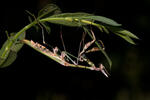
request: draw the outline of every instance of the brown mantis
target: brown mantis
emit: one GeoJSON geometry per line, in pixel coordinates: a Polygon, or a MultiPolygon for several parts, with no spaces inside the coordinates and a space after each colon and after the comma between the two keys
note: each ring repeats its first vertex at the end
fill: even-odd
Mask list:
{"type": "Polygon", "coordinates": [[[38,43],[33,41],[34,40],[28,41],[30,40],[22,40],[22,42],[28,45],[37,51],[47,56],[60,64],[64,66],[68,66],[73,67],[83,68],[97,71],[101,71],[107,78],[108,76],[109,75],[107,71],[103,65],[104,64],[100,64],[99,67],[96,67],[94,63],[88,59],[83,56],[86,53],[90,52],[99,51],[99,49],[95,47],[90,50],[87,51],[87,50],[96,40],[95,36],[93,31],[91,29],[92,37],[93,35],[93,40],[85,44],[82,50],[79,54],[77,59],[81,62],[85,62],[90,66],[80,65],[73,60],[70,56],[71,55],[68,55],[66,51],[61,51],[61,52],[59,55],[58,52],[59,51],[58,47],[53,48],[53,50],[52,51],[48,49],[44,46],[38,43]]]}

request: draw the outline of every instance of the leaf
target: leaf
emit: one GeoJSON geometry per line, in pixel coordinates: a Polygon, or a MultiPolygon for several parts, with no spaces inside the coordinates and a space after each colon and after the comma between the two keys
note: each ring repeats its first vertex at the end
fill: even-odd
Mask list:
{"type": "Polygon", "coordinates": [[[5,42],[2,47],[0,51],[0,68],[3,68],[8,66],[14,62],[16,60],[17,54],[22,47],[23,45],[23,43],[19,42],[21,40],[25,38],[25,33],[23,34],[21,34],[16,41],[14,38],[14,35],[10,36],[5,42]]]}
{"type": "Polygon", "coordinates": [[[116,33],[117,35],[121,37],[128,42],[135,45],[135,43],[129,36],[116,33]]]}
{"type": "Polygon", "coordinates": [[[5,58],[5,62],[0,66],[0,68],[4,68],[10,65],[15,61],[17,57],[17,53],[13,51],[10,51],[9,55],[8,56],[6,60],[5,58]]]}
{"type": "Polygon", "coordinates": [[[51,16],[52,17],[56,18],[61,17],[61,18],[68,17],[73,17],[77,18],[82,17],[92,16],[92,14],[81,12],[78,12],[74,13],[64,13],[51,16]]]}
{"type": "Polygon", "coordinates": [[[7,39],[7,41],[5,42],[0,50],[0,68],[3,63],[4,63],[8,56],[10,52],[10,49],[8,45],[10,42],[10,40],[9,39],[11,38],[7,39]]]}
{"type": "Polygon", "coordinates": [[[129,31],[124,29],[120,28],[121,24],[119,24],[115,21],[111,19],[101,16],[95,16],[91,14],[79,12],[80,13],[66,13],[54,15],[46,19],[47,21],[52,23],[64,25],[69,26],[76,27],[80,27],[84,25],[89,25],[91,21],[92,25],[97,26],[102,32],[105,31],[107,33],[109,33],[108,29],[109,30],[114,33],[118,33],[121,35],[118,35],[130,43],[134,44],[133,40],[130,38],[139,39],[138,37],[129,31]],[[100,23],[101,24],[97,24],[92,21],[96,21],[100,23]]]}
{"type": "Polygon", "coordinates": [[[31,24],[33,21],[31,17],[32,16],[28,16],[28,19],[31,24]]]}
{"type": "Polygon", "coordinates": [[[25,33],[22,34],[21,34],[16,42],[15,42],[11,48],[11,51],[13,51],[17,52],[22,48],[24,44],[19,41],[25,39],[25,33]]]}
{"type": "Polygon", "coordinates": [[[106,26],[109,30],[115,33],[116,33],[116,32],[121,34],[124,35],[128,36],[135,39],[140,39],[138,37],[129,31],[119,27],[110,27],[106,26]]]}
{"type": "Polygon", "coordinates": [[[42,9],[38,12],[38,19],[48,17],[52,15],[58,14],[62,12],[61,11],[59,7],[57,5],[53,4],[49,4],[47,5],[42,9]]]}
{"type": "Polygon", "coordinates": [[[72,27],[79,27],[83,25],[87,25],[88,24],[82,23],[80,20],[82,19],[79,17],[83,16],[81,17],[86,16],[88,16],[92,14],[85,13],[81,13],[77,12],[79,13],[65,13],[61,14],[53,15],[50,17],[49,18],[48,22],[56,24],[59,24],[72,27]],[[57,18],[57,20],[54,19],[57,18]],[[50,20],[53,19],[55,20],[50,20]]]}
{"type": "Polygon", "coordinates": [[[121,26],[121,24],[119,24],[115,21],[111,19],[101,16],[90,16],[86,17],[83,17],[83,19],[93,19],[91,20],[97,21],[104,25],[117,26],[121,26]]]}
{"type": "Polygon", "coordinates": [[[81,19],[86,20],[92,20],[90,21],[94,20],[92,21],[97,21],[104,25],[107,24],[105,25],[116,26],[121,26],[121,24],[119,24],[113,20],[102,16],[96,16],[88,13],[78,12],[76,13],[66,13],[50,16],[53,17],[57,18],[55,17],[59,18],[57,17],[61,18],[59,17],[63,18],[68,17],[76,19],[80,19],[83,20],[81,19]]]}
{"type": "Polygon", "coordinates": [[[99,22],[101,25],[117,26],[121,26],[121,24],[119,24],[113,20],[102,16],[95,16],[91,14],[87,13],[79,12],[75,13],[65,13],[61,14],[53,15],[47,18],[47,21],[52,23],[66,25],[66,26],[79,27],[83,25],[88,25],[95,21],[99,22]],[[87,23],[85,23],[85,21],[90,21],[87,23]]]}
{"type": "Polygon", "coordinates": [[[2,65],[5,60],[5,59],[0,57],[0,69],[2,65]]]}
{"type": "Polygon", "coordinates": [[[127,30],[121,29],[123,30],[118,31],[118,33],[128,36],[135,39],[140,39],[138,37],[129,31],[127,30]]]}
{"type": "Polygon", "coordinates": [[[135,43],[132,39],[132,38],[135,39],[140,39],[138,37],[129,31],[119,27],[115,27],[105,26],[113,33],[114,33],[122,38],[128,42],[132,44],[136,44],[135,43]]]}
{"type": "Polygon", "coordinates": [[[45,29],[48,34],[50,34],[51,30],[50,26],[45,22],[41,22],[42,25],[45,29]]]}
{"type": "Polygon", "coordinates": [[[65,25],[66,26],[75,27],[79,27],[83,25],[89,25],[86,23],[81,22],[81,20],[79,16],[87,16],[90,14],[86,13],[62,13],[64,14],[60,14],[54,15],[50,17],[46,18],[47,21],[51,23],[65,25]]]}

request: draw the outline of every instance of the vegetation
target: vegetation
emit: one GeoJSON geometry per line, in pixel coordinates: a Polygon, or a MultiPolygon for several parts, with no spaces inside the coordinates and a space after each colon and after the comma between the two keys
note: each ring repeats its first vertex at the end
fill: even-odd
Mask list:
{"type": "MultiPolygon", "coordinates": [[[[84,68],[97,71],[101,71],[107,78],[109,75],[103,64],[99,64],[98,67],[89,59],[85,57],[87,53],[92,52],[98,51],[102,53],[105,57],[107,60],[110,67],[112,66],[112,64],[111,60],[105,51],[105,49],[102,41],[96,39],[95,34],[92,29],[91,26],[97,27],[100,31],[108,34],[112,34],[112,33],[122,38],[131,44],[135,44],[135,42],[131,39],[139,39],[138,37],[129,31],[122,28],[122,25],[111,19],[101,16],[99,16],[83,12],[71,13],[62,13],[59,7],[54,4],[48,4],[48,5],[39,11],[37,17],[33,14],[28,11],[27,12],[30,16],[29,15],[30,24],[26,25],[26,26],[16,33],[10,33],[6,32],[8,38],[0,50],[0,68],[4,68],[9,66],[10,65],[16,60],[17,56],[17,54],[23,46],[25,44],[31,47],[40,53],[57,62],[64,66],[76,67],[80,68],[84,68]],[[62,51],[57,47],[51,49],[53,50],[49,50],[47,47],[43,46],[46,44],[44,37],[44,32],[50,33],[51,28],[50,27],[48,23],[50,23],[62,25],[70,27],[79,27],[83,29],[83,36],[79,46],[79,51],[77,56],[75,56],[71,54],[64,49],[64,51],[62,51]],[[27,40],[26,37],[27,34],[26,31],[34,26],[37,30],[41,29],[43,38],[43,44],[38,43],[33,40],[27,40]],[[91,39],[92,40],[84,44],[84,41],[86,33],[91,39]],[[92,44],[96,44],[96,47],[94,47],[90,49],[89,48],[92,44]]],[[[62,40],[63,42],[63,37],[62,40]]]]}

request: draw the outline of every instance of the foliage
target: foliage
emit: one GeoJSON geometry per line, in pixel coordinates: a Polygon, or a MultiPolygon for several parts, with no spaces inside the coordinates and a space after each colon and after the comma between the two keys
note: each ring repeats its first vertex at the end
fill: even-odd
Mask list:
{"type": "MultiPolygon", "coordinates": [[[[83,12],[69,13],[61,13],[61,11],[59,7],[54,4],[48,4],[48,5],[39,11],[37,18],[34,15],[27,11],[31,16],[29,16],[29,19],[31,23],[25,26],[25,27],[15,34],[9,37],[3,45],[0,51],[0,68],[2,68],[6,67],[10,65],[16,60],[17,54],[22,47],[24,43],[32,47],[36,50],[45,55],[46,55],[52,59],[61,64],[62,58],[60,62],[58,59],[58,58],[62,57],[59,55],[60,56],[49,55],[45,54],[45,47],[41,45],[41,47],[36,48],[38,47],[33,46],[32,41],[25,40],[25,31],[32,27],[36,27],[36,29],[41,28],[43,31],[43,26],[47,32],[50,33],[51,28],[50,27],[47,23],[51,23],[63,25],[70,27],[79,27],[83,28],[86,33],[93,39],[92,33],[90,31],[86,26],[94,26],[98,28],[101,32],[110,33],[110,32],[115,34],[122,38],[128,42],[132,44],[136,44],[135,43],[132,39],[139,39],[138,37],[129,31],[122,28],[121,29],[121,24],[119,24],[115,21],[111,19],[101,16],[99,16],[83,12]],[[41,49],[42,47],[42,51],[41,49]]],[[[102,47],[98,42],[97,40],[94,42],[102,53],[103,53],[111,67],[112,63],[106,52],[104,51],[102,47]]],[[[87,67],[81,66],[75,63],[68,65],[69,66],[76,67],[85,68],[87,67]]],[[[89,63],[89,60],[85,62],[89,63]]],[[[54,53],[50,52],[52,53],[50,54],[56,54],[54,53]]],[[[65,55],[66,56],[70,57],[71,56],[65,55]]],[[[91,68],[92,67],[88,67],[86,68],[91,68]]],[[[39,43],[35,43],[36,45],[39,43]]],[[[82,60],[86,60],[88,59],[84,59],[82,60]]],[[[93,70],[97,70],[99,69],[95,69],[93,70]]],[[[41,33],[44,34],[44,33],[45,32],[41,33]]],[[[77,59],[79,58],[77,57],[76,57],[77,59]]]]}
{"type": "Polygon", "coordinates": [[[16,60],[17,56],[17,54],[23,46],[23,43],[20,42],[20,40],[25,39],[25,33],[23,33],[20,35],[19,35],[18,39],[14,39],[14,34],[15,36],[14,32],[13,35],[9,37],[8,38],[3,45],[0,51],[0,67],[2,68],[6,67],[10,65],[16,60]]]}

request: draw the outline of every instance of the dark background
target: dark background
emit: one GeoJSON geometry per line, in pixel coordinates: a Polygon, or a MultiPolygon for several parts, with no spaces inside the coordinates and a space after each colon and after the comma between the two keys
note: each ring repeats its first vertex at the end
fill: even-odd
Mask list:
{"type": "MultiPolygon", "coordinates": [[[[4,42],[7,38],[4,32],[7,30],[10,32],[14,32],[18,31],[22,28],[29,23],[25,10],[28,10],[36,14],[39,9],[43,6],[49,2],[54,2],[61,8],[63,12],[86,12],[108,17],[122,24],[124,28],[129,30],[137,35],[141,40],[136,41],[137,45],[131,45],[125,42],[125,41],[114,35],[106,35],[96,30],[97,37],[103,41],[106,47],[106,51],[113,61],[113,65],[110,74],[111,74],[110,78],[107,78],[99,72],[90,71],[83,69],[66,68],[58,64],[44,56],[33,50],[27,46],[24,46],[20,52],[19,52],[17,60],[10,66],[8,68],[0,69],[0,100],[14,99],[15,100],[150,100],[150,88],[149,69],[150,71],[149,62],[150,55],[149,52],[149,38],[150,14],[149,16],[150,1],[148,0],[137,1],[125,0],[90,0],[59,0],[52,1],[46,0],[22,0],[18,1],[16,0],[10,1],[11,0],[6,0],[0,3],[0,10],[1,14],[0,25],[0,48],[4,42]]],[[[73,28],[63,27],[62,29],[66,46],[71,52],[73,52],[78,49],[78,44],[77,40],[80,40],[82,34],[81,29],[77,28],[73,28]]],[[[50,35],[46,35],[46,39],[51,45],[56,46],[62,47],[60,39],[60,26],[51,24],[52,31],[50,35]]],[[[27,38],[40,41],[42,40],[40,32],[38,33],[31,29],[27,33],[27,38]]],[[[96,58],[98,62],[98,58],[96,58]]]]}

